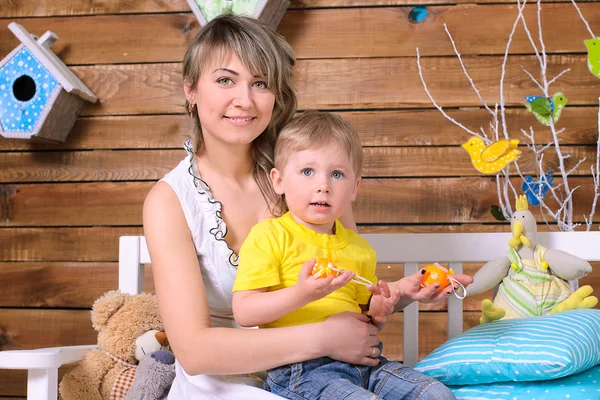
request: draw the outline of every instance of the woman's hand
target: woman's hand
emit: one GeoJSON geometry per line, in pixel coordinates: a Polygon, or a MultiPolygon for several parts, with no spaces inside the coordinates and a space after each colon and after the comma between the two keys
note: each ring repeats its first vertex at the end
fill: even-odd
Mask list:
{"type": "Polygon", "coordinates": [[[381,353],[377,347],[379,343],[379,339],[377,335],[379,331],[377,327],[369,323],[369,317],[359,313],[347,312],[343,312],[330,317],[320,324],[321,330],[319,337],[323,346],[325,355],[336,360],[346,362],[352,364],[357,364],[369,366],[375,366],[379,364],[379,360],[376,357],[381,353]]]}
{"type": "Polygon", "coordinates": [[[354,272],[348,271],[342,271],[339,275],[316,278],[312,275],[313,267],[315,264],[316,260],[314,258],[304,263],[299,274],[296,288],[306,302],[306,303],[320,299],[349,283],[355,276],[354,272]]]}
{"type": "MultiPolygon", "coordinates": [[[[453,293],[453,286],[448,286],[437,293],[436,292],[439,288],[439,283],[422,288],[421,285],[421,280],[426,269],[422,269],[416,273],[403,278],[395,282],[395,286],[400,292],[400,296],[409,298],[413,301],[418,301],[424,303],[434,303],[446,299],[449,295],[453,293]]],[[[465,287],[474,280],[471,276],[463,274],[451,275],[455,279],[465,287]]]]}

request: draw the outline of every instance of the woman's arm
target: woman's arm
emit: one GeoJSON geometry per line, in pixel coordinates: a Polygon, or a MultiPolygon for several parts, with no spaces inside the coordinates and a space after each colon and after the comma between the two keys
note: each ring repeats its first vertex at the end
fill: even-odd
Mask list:
{"type": "Polygon", "coordinates": [[[267,329],[236,329],[211,327],[210,317],[206,293],[191,236],[179,200],[169,185],[160,181],[151,190],[144,204],[144,231],[152,261],[152,267],[157,298],[161,315],[170,344],[180,363],[188,374],[227,374],[248,373],[322,356],[327,356],[343,361],[368,365],[377,365],[378,361],[368,357],[371,353],[371,346],[378,345],[377,328],[367,323],[367,318],[358,314],[347,313],[335,316],[322,323],[285,328],[267,329]]]}

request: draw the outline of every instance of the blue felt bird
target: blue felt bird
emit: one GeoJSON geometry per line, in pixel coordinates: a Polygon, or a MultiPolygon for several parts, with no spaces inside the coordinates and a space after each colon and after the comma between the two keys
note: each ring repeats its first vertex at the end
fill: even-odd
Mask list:
{"type": "Polygon", "coordinates": [[[545,197],[548,190],[552,185],[553,183],[552,171],[549,171],[541,177],[538,181],[534,181],[531,176],[526,176],[522,185],[522,189],[526,196],[529,204],[533,206],[536,206],[540,204],[540,199],[543,199],[545,197]]]}

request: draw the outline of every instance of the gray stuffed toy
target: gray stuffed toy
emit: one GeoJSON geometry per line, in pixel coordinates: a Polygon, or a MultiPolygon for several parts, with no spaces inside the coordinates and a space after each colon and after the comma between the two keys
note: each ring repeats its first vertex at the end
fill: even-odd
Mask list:
{"type": "Polygon", "coordinates": [[[175,357],[170,351],[164,350],[158,350],[142,358],[137,368],[134,380],[132,385],[124,398],[126,400],[159,400],[166,399],[172,383],[175,377],[175,357]]]}
{"type": "Polygon", "coordinates": [[[593,308],[599,300],[590,294],[594,291],[591,286],[583,286],[574,292],[567,281],[578,279],[590,273],[592,269],[588,262],[578,257],[556,249],[547,249],[539,244],[536,239],[537,228],[535,218],[529,209],[526,196],[520,196],[516,201],[516,210],[511,219],[512,236],[508,243],[509,247],[506,257],[489,261],[474,275],[472,284],[467,287],[469,297],[498,287],[493,302],[488,299],[483,301],[481,323],[502,319],[519,318],[549,314],[580,308],[593,308]]]}

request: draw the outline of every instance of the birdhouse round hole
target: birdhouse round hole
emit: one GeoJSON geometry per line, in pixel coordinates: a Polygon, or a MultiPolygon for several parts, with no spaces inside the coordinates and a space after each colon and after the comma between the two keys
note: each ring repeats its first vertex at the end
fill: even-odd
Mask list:
{"type": "Polygon", "coordinates": [[[16,79],[13,85],[13,93],[16,99],[20,101],[24,102],[28,101],[34,97],[36,93],[36,85],[34,79],[27,75],[23,75],[16,79]]]}

